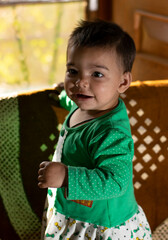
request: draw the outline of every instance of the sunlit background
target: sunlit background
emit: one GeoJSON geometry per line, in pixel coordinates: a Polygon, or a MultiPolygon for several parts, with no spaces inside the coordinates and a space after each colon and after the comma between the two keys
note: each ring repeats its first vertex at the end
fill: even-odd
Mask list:
{"type": "Polygon", "coordinates": [[[35,4],[28,5],[24,4],[13,6],[0,7],[0,93],[7,93],[13,91],[19,92],[21,91],[51,87],[54,83],[58,83],[64,80],[67,41],[72,29],[76,26],[80,19],[85,19],[85,13],[86,1],[81,1],[79,2],[74,2],[35,4]]]}

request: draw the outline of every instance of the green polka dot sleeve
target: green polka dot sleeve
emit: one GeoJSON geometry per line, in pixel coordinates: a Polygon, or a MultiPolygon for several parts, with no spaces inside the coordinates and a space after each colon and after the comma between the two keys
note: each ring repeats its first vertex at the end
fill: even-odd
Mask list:
{"type": "Polygon", "coordinates": [[[108,132],[101,133],[93,139],[89,144],[89,150],[91,158],[92,163],[95,165],[95,169],[88,169],[84,167],[78,167],[68,166],[68,178],[69,182],[68,189],[68,200],[100,200],[114,198],[118,197],[124,194],[129,184],[132,179],[132,160],[134,152],[133,147],[133,142],[132,138],[128,136],[116,129],[112,129],[108,132]]]}

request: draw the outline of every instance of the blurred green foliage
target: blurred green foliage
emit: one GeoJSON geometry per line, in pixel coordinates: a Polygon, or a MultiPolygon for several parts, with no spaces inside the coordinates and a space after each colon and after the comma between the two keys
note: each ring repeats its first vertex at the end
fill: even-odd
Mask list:
{"type": "Polygon", "coordinates": [[[60,82],[64,80],[67,41],[71,32],[79,20],[85,18],[85,2],[75,2],[71,3],[38,4],[28,5],[20,5],[0,8],[0,93],[12,91],[20,91],[28,89],[39,89],[45,87],[49,87],[56,83],[60,82]]]}

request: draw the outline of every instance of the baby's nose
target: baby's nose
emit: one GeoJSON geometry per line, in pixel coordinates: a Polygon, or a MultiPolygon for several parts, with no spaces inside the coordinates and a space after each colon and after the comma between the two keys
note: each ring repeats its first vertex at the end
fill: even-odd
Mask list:
{"type": "Polygon", "coordinates": [[[79,78],[76,82],[76,84],[75,82],[76,87],[82,87],[86,88],[88,85],[89,84],[87,79],[85,78],[79,78]]]}

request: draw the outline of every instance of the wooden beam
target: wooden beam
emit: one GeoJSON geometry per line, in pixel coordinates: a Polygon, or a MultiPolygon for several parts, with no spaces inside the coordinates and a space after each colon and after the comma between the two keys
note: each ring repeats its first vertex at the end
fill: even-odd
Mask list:
{"type": "Polygon", "coordinates": [[[98,16],[98,18],[99,18],[106,21],[111,21],[112,17],[112,0],[104,0],[106,1],[102,0],[99,0],[98,16]]]}
{"type": "Polygon", "coordinates": [[[6,6],[10,6],[24,4],[40,4],[55,3],[62,3],[77,2],[81,2],[85,0],[69,0],[71,1],[63,0],[0,0],[0,7],[6,6]]]}

